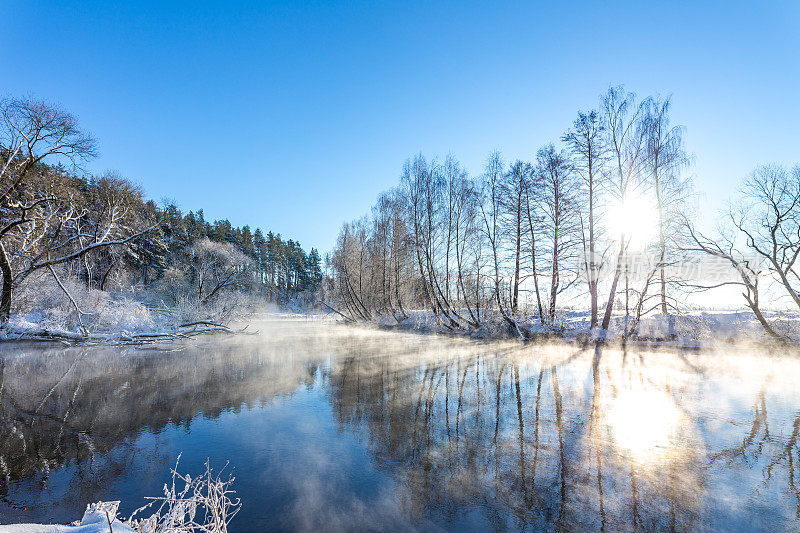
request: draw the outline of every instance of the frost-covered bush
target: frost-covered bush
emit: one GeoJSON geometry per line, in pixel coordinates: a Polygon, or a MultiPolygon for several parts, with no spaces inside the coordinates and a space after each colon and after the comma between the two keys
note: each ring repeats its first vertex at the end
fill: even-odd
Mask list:
{"type": "Polygon", "coordinates": [[[166,318],[177,325],[197,321],[227,322],[264,304],[258,297],[247,294],[247,283],[251,275],[251,260],[229,243],[221,243],[203,239],[193,245],[190,258],[187,265],[169,267],[152,287],[149,293],[142,296],[151,308],[157,309],[166,318]]]}
{"type": "Polygon", "coordinates": [[[251,289],[252,273],[249,259],[229,243],[217,243],[204,238],[193,246],[191,260],[186,264],[168,267],[157,281],[144,288],[141,284],[123,287],[111,283],[104,291],[89,286],[76,275],[75,267],[63,266],[52,271],[44,270],[29,278],[16,292],[10,324],[14,330],[42,330],[85,333],[145,333],[178,327],[185,324],[203,321],[226,323],[267,308],[266,299],[260,292],[251,289]]]}
{"type": "Polygon", "coordinates": [[[59,276],[60,285],[52,275],[47,275],[43,273],[25,284],[21,287],[13,309],[12,323],[20,327],[74,331],[82,329],[93,332],[114,331],[142,332],[154,329],[157,325],[156,318],[145,305],[133,297],[132,293],[120,292],[110,292],[87,288],[83,283],[76,282],[73,278],[59,276]]]}
{"type": "Polygon", "coordinates": [[[226,291],[215,298],[211,301],[204,303],[189,295],[180,295],[172,304],[167,312],[171,321],[177,324],[184,324],[197,321],[208,321],[222,323],[230,322],[258,311],[264,309],[265,303],[262,299],[241,291],[226,291]]]}
{"type": "Polygon", "coordinates": [[[232,489],[235,478],[229,474],[223,478],[224,468],[216,474],[206,460],[204,472],[195,477],[178,473],[177,466],[172,470],[171,484],[164,484],[162,496],[146,498],[151,502],[136,510],[127,521],[118,517],[120,501],[100,502],[89,504],[81,520],[73,522],[68,526],[27,524],[21,525],[0,526],[9,530],[53,532],[76,531],[83,533],[101,533],[111,531],[115,533],[227,533],[229,524],[241,508],[241,502],[232,489]]]}
{"type": "Polygon", "coordinates": [[[227,478],[222,477],[225,467],[218,473],[214,473],[207,460],[204,473],[194,477],[178,473],[177,466],[172,470],[171,485],[164,484],[163,496],[149,498],[150,503],[134,511],[128,522],[138,533],[177,533],[188,532],[226,533],[230,522],[241,508],[241,504],[231,487],[235,478],[229,474],[227,478]],[[149,517],[136,519],[136,516],[154,507],[154,511],[149,517]]]}

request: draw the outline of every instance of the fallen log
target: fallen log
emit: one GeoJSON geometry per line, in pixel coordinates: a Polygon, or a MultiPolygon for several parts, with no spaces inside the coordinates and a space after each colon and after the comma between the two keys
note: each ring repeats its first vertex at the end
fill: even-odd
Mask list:
{"type": "Polygon", "coordinates": [[[254,334],[258,332],[246,332],[246,327],[240,330],[234,330],[224,325],[206,321],[199,321],[178,325],[175,330],[143,333],[131,333],[124,331],[109,333],[82,333],[59,330],[37,329],[16,329],[9,327],[0,330],[3,340],[33,340],[62,342],[72,345],[140,345],[189,339],[197,336],[223,333],[231,335],[242,334],[254,334]]]}

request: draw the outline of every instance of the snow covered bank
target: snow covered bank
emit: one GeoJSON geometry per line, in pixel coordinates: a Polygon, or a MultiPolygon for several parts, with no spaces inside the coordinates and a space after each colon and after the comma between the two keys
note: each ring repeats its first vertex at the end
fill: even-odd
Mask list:
{"type": "MultiPolygon", "coordinates": [[[[563,311],[558,314],[553,329],[541,325],[535,316],[519,317],[517,321],[520,330],[528,334],[530,338],[559,338],[567,340],[608,341],[633,341],[695,347],[722,342],[755,341],[760,342],[770,340],[751,312],[744,310],[699,310],[679,315],[651,315],[642,318],[633,333],[626,334],[633,322],[633,317],[620,315],[613,316],[608,330],[590,329],[590,318],[587,311],[563,311]]],[[[520,332],[506,322],[499,313],[487,314],[480,327],[464,331],[454,331],[447,328],[429,311],[410,311],[407,318],[398,323],[392,316],[382,316],[374,322],[377,326],[421,332],[442,333],[462,333],[471,337],[487,339],[520,337],[520,332]]],[[[795,340],[800,339],[800,314],[786,311],[764,312],[769,320],[780,326],[782,333],[795,340]]]]}
{"type": "Polygon", "coordinates": [[[137,533],[137,531],[121,521],[116,517],[120,501],[113,502],[101,502],[90,504],[79,523],[72,525],[17,524],[7,525],[0,525],[0,533],[111,533],[137,533]]]}
{"type": "MultiPolygon", "coordinates": [[[[70,276],[55,277],[42,274],[32,279],[17,290],[8,323],[0,327],[0,341],[37,338],[80,342],[88,338],[92,342],[130,342],[154,336],[186,336],[186,324],[210,326],[210,323],[226,326],[232,323],[246,323],[252,316],[279,310],[277,304],[269,302],[263,293],[234,285],[228,286],[204,297],[185,279],[164,279],[147,286],[140,284],[126,286],[117,284],[104,290],[88,286],[70,276]]],[[[298,312],[314,306],[310,293],[300,293],[283,303],[287,309],[298,312]]]]}
{"type": "Polygon", "coordinates": [[[15,524],[0,526],[0,533],[188,533],[198,531],[210,533],[226,533],[230,522],[242,506],[231,487],[235,479],[232,475],[222,476],[227,466],[215,474],[207,460],[204,472],[197,476],[183,475],[177,472],[179,456],[172,474],[171,484],[164,484],[163,496],[146,498],[150,502],[139,508],[126,521],[117,518],[120,501],[89,503],[81,521],[69,525],[15,524]],[[150,512],[150,516],[135,518],[146,511],[150,512]]]}
{"type": "Polygon", "coordinates": [[[80,284],[65,280],[62,285],[68,289],[69,299],[65,295],[65,291],[54,290],[45,283],[41,284],[39,291],[29,291],[20,298],[7,324],[0,328],[0,341],[25,339],[118,344],[149,342],[185,338],[205,333],[232,332],[227,325],[234,322],[246,325],[247,318],[275,309],[261,298],[238,291],[221,293],[211,303],[201,303],[190,298],[173,299],[167,302],[161,293],[139,287],[128,291],[109,292],[86,288],[80,284]]]}

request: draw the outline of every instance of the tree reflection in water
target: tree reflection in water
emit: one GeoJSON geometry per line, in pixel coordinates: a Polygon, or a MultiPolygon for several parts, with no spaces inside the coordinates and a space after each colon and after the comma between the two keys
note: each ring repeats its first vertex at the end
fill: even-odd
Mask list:
{"type": "MultiPolygon", "coordinates": [[[[168,451],[148,448],[150,435],[169,434],[178,449],[196,421],[231,413],[243,433],[274,408],[273,400],[314,392],[330,407],[327,415],[317,405],[301,404],[298,419],[305,408],[331,417],[340,430],[315,445],[321,455],[337,440],[351,434],[370,457],[368,468],[389,475],[393,505],[380,513],[381,520],[397,515],[390,528],[468,527],[502,529],[696,530],[797,527],[800,510],[797,469],[800,396],[793,385],[800,376],[800,361],[793,356],[770,356],[747,350],[699,353],[554,345],[521,346],[298,323],[268,326],[266,335],[243,342],[210,342],[175,352],[96,349],[40,350],[19,345],[0,361],[0,517],[24,506],[58,484],[67,487],[40,514],[48,517],[80,511],[86,502],[105,498],[112,485],[118,494],[135,469],[150,468],[157,477],[174,458],[168,451]]],[[[246,472],[238,489],[245,503],[242,516],[282,530],[326,525],[324,516],[300,523],[283,508],[269,505],[269,481],[246,472]]],[[[284,458],[265,435],[263,442],[248,443],[248,448],[228,447],[231,463],[241,469],[253,464],[254,447],[280,465],[284,458]]],[[[364,471],[345,470],[350,487],[363,482],[364,471]]],[[[355,519],[336,522],[343,529],[366,524],[355,519]]],[[[330,462],[350,464],[332,455],[330,462]]],[[[36,516],[30,509],[16,515],[36,516]]]]}

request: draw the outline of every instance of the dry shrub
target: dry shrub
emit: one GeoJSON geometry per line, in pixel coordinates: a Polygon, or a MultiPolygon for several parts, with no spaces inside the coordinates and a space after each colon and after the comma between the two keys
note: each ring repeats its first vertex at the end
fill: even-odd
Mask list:
{"type": "Polygon", "coordinates": [[[194,478],[177,472],[179,456],[172,474],[171,485],[164,484],[164,496],[147,498],[152,502],[134,511],[128,521],[129,525],[140,533],[170,533],[193,532],[226,533],[230,522],[241,508],[241,500],[235,497],[235,492],[231,488],[235,478],[229,474],[226,479],[222,477],[227,465],[218,473],[214,473],[207,459],[205,466],[205,470],[201,475],[194,478]],[[151,516],[139,519],[133,518],[138,514],[155,506],[159,505],[151,516]]]}

